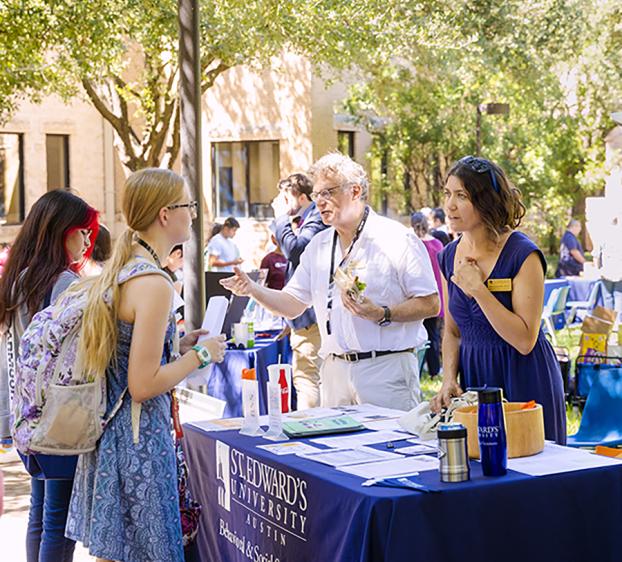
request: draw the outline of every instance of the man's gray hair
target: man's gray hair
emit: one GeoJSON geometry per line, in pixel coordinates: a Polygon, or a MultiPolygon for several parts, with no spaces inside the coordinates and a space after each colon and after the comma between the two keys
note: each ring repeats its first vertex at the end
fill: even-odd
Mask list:
{"type": "Polygon", "coordinates": [[[309,170],[308,173],[314,183],[321,177],[333,179],[342,185],[349,184],[353,185],[355,184],[361,186],[361,199],[366,200],[368,195],[369,182],[364,168],[349,157],[339,152],[335,151],[327,154],[323,156],[314,163],[309,170]]]}
{"type": "Polygon", "coordinates": [[[566,228],[569,229],[576,226],[582,224],[576,219],[572,218],[568,223],[566,228]]]}

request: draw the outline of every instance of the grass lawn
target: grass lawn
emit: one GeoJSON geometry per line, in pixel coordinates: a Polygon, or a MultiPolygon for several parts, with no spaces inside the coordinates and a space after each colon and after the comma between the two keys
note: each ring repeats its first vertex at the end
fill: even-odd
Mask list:
{"type": "MultiPolygon", "coordinates": [[[[574,373],[574,364],[579,350],[578,345],[580,330],[579,324],[574,327],[562,330],[557,332],[558,347],[567,347],[572,361],[571,366],[571,377],[574,373]]],[[[428,401],[440,390],[442,379],[442,375],[431,378],[424,368],[421,378],[421,387],[424,400],[428,401]]],[[[574,407],[566,405],[567,421],[567,433],[570,435],[576,433],[579,426],[581,415],[578,407],[574,407]]]]}

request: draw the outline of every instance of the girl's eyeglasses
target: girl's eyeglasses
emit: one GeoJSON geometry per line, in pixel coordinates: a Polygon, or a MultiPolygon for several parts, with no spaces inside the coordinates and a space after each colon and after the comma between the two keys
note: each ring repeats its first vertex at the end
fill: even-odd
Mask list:
{"type": "Polygon", "coordinates": [[[198,201],[190,201],[192,202],[181,204],[176,204],[166,207],[170,210],[181,208],[188,208],[192,217],[196,218],[198,211],[198,201]]]}

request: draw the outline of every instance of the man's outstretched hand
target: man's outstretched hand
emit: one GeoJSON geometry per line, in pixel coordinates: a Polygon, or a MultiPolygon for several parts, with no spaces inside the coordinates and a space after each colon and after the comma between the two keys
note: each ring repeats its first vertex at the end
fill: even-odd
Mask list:
{"type": "Polygon", "coordinates": [[[234,275],[230,277],[220,280],[220,284],[237,296],[250,296],[251,291],[254,283],[245,272],[244,272],[238,267],[234,267],[234,275]]]}

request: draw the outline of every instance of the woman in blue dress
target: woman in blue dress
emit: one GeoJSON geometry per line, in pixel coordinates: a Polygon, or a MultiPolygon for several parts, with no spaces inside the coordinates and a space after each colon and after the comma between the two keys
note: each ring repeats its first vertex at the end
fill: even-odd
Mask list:
{"type": "Polygon", "coordinates": [[[459,238],[447,246],[439,256],[446,298],[445,327],[443,341],[443,382],[440,392],[432,401],[432,408],[437,411],[466,388],[488,385],[502,388],[509,401],[535,401],[543,405],[545,437],[561,444],[566,443],[566,421],[562,377],[553,349],[540,328],[546,264],[543,254],[528,237],[515,230],[525,213],[519,191],[511,185],[500,167],[483,158],[468,156],[457,162],[450,170],[444,191],[446,213],[453,231],[463,233],[459,238]]]}
{"type": "Polygon", "coordinates": [[[107,414],[117,410],[106,427],[95,451],[80,456],[75,476],[66,533],[69,538],[81,541],[97,559],[127,562],[184,562],[176,457],[172,435],[170,390],[198,367],[223,360],[225,348],[224,336],[210,337],[195,345],[200,331],[191,332],[180,343],[181,356],[173,361],[174,319],[172,311],[174,289],[169,277],[161,268],[161,263],[169,254],[172,247],[188,240],[196,209],[182,178],[170,170],[144,169],[131,175],[126,182],[123,206],[128,228],[118,240],[112,258],[106,263],[100,276],[90,283],[87,304],[84,312],[80,344],[85,369],[96,374],[105,373],[107,385],[107,414]]]}

